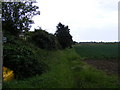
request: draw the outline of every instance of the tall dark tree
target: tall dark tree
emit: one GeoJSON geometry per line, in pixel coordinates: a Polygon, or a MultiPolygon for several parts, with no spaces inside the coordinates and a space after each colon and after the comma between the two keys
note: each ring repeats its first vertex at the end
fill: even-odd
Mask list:
{"type": "Polygon", "coordinates": [[[30,24],[31,24],[35,23],[32,21],[32,17],[35,15],[37,15],[41,13],[38,11],[38,7],[34,5],[33,6],[33,2],[2,2],[2,24],[3,32],[6,32],[13,35],[13,34],[17,36],[22,32],[25,31],[29,31],[29,30],[31,26],[30,24]]]}
{"type": "Polygon", "coordinates": [[[70,34],[70,29],[68,28],[69,27],[62,24],[60,22],[57,27],[57,31],[55,32],[55,36],[56,36],[63,49],[68,47],[72,47],[71,46],[73,42],[72,37],[70,34]]]}

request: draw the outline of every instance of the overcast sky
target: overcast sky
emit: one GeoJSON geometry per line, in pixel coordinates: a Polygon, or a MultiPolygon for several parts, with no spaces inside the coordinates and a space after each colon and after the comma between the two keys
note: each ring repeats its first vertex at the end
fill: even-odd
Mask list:
{"type": "Polygon", "coordinates": [[[118,41],[118,1],[120,0],[37,0],[38,3],[36,3],[40,10],[41,14],[37,16],[33,16],[35,17],[33,19],[35,23],[36,24],[32,25],[31,31],[32,30],[38,26],[42,27],[42,29],[44,29],[50,33],[55,33],[57,24],[60,22],[65,25],[68,25],[70,30],[70,34],[73,36],[73,40],[78,42],[95,41],[118,41]]]}

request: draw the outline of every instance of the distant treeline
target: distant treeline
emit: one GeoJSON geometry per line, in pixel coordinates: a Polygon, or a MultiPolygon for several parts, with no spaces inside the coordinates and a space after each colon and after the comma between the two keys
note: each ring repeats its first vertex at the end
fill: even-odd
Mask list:
{"type": "Polygon", "coordinates": [[[77,42],[75,41],[72,43],[77,44],[111,44],[120,43],[120,42],[77,42]]]}

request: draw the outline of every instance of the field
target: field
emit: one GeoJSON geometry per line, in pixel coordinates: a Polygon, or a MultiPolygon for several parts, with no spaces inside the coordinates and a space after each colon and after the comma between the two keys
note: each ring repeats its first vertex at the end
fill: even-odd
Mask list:
{"type": "Polygon", "coordinates": [[[117,43],[115,44],[82,44],[75,46],[76,51],[82,58],[87,59],[110,59],[108,60],[113,59],[117,59],[118,57],[118,44],[117,43]]]}
{"type": "Polygon", "coordinates": [[[74,47],[76,51],[81,57],[82,59],[83,57],[83,60],[89,64],[90,64],[98,69],[102,70],[106,72],[108,73],[106,74],[116,74],[117,76],[118,72],[118,43],[113,43],[107,44],[103,43],[105,44],[101,43],[103,44],[99,43],[101,44],[93,44],[87,43],[89,44],[81,44],[74,47]]]}
{"type": "MultiPolygon", "coordinates": [[[[117,45],[77,45],[73,47],[75,48],[70,49],[54,51],[44,51],[44,55],[47,57],[41,57],[48,66],[49,68],[49,70],[41,75],[37,75],[33,77],[27,78],[23,80],[14,80],[10,82],[4,82],[3,84],[3,88],[118,88],[118,80],[116,75],[107,75],[106,72],[97,69],[90,64],[89,63],[87,64],[85,60],[92,59],[90,60],[95,60],[97,59],[98,61],[104,59],[104,60],[115,59],[117,58],[116,53],[117,55],[117,45]]],[[[42,51],[41,54],[42,56],[42,51]]]]}

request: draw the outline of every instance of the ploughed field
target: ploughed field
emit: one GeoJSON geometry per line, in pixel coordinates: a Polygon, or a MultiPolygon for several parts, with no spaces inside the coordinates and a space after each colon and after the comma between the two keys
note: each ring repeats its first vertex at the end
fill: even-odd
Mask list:
{"type": "Polygon", "coordinates": [[[118,43],[106,43],[108,44],[102,43],[98,44],[94,43],[93,44],[87,43],[89,44],[81,44],[77,45],[74,47],[76,51],[80,56],[84,62],[86,62],[94,67],[96,67],[96,68],[104,71],[108,74],[118,74],[118,47],[119,47],[118,43]]]}

